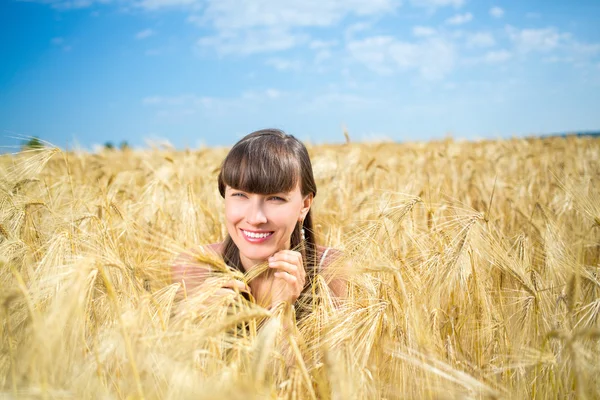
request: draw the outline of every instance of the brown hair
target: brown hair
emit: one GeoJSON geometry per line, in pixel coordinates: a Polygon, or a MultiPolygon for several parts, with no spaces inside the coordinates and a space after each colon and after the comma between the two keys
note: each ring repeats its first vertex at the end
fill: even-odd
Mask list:
{"type": "MultiPolygon", "coordinates": [[[[226,186],[251,193],[268,194],[292,191],[299,182],[302,196],[311,195],[316,196],[317,189],[315,184],[311,162],[306,147],[297,139],[293,136],[276,129],[266,129],[250,133],[235,144],[224,160],[218,178],[218,184],[220,195],[224,198],[226,186]]],[[[317,252],[312,220],[311,210],[309,210],[302,224],[297,223],[291,237],[291,248],[301,252],[307,277],[305,286],[298,300],[300,315],[304,314],[303,310],[308,306],[309,291],[312,285],[317,268],[317,252]],[[305,229],[305,241],[301,239],[301,228],[305,229]]],[[[223,259],[230,267],[243,271],[239,254],[239,250],[228,234],[224,244],[223,259]]]]}

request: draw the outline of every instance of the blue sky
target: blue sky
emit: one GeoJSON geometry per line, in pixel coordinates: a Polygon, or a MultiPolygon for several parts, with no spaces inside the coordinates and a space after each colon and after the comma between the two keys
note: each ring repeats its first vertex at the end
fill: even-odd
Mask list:
{"type": "Polygon", "coordinates": [[[265,127],[278,127],[314,143],[343,141],[342,125],[354,140],[392,139],[401,141],[430,140],[447,136],[472,139],[600,129],[600,2],[596,0],[566,1],[384,0],[37,0],[20,1],[2,0],[0,6],[0,146],[12,146],[21,142],[11,136],[36,136],[62,147],[75,145],[92,150],[94,145],[125,140],[135,147],[145,146],[147,139],[167,141],[179,148],[207,145],[230,145],[246,133],[265,127]]]}

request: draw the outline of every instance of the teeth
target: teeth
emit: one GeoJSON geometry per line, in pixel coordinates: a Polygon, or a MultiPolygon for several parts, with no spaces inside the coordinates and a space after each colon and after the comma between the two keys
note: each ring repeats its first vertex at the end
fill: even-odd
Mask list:
{"type": "Polygon", "coordinates": [[[243,231],[245,235],[251,238],[265,238],[271,234],[272,233],[255,233],[247,231],[243,231]]]}

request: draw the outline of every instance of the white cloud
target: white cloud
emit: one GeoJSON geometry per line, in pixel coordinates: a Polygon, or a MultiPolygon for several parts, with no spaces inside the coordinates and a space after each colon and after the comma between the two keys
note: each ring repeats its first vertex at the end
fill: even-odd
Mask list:
{"type": "Polygon", "coordinates": [[[518,29],[511,26],[507,26],[506,29],[509,37],[513,42],[519,51],[526,53],[534,51],[547,52],[555,49],[571,38],[571,33],[561,33],[554,27],[539,29],[518,29]]]}
{"type": "Polygon", "coordinates": [[[327,49],[334,46],[338,43],[336,40],[325,41],[321,40],[314,40],[310,42],[309,47],[311,49],[319,50],[323,49],[327,49]]]}
{"type": "Polygon", "coordinates": [[[330,92],[316,95],[307,102],[305,106],[301,107],[298,111],[303,113],[314,112],[330,112],[331,108],[338,110],[341,108],[347,109],[362,110],[369,107],[375,106],[380,103],[378,100],[349,93],[335,92],[330,92]]]}
{"type": "Polygon", "coordinates": [[[54,37],[56,38],[52,38],[50,42],[53,46],[60,47],[64,52],[68,52],[72,50],[72,46],[65,43],[65,39],[61,37],[54,37]]]}
{"type": "Polygon", "coordinates": [[[369,68],[381,74],[388,74],[394,71],[389,64],[389,48],[394,42],[394,38],[389,36],[378,36],[376,37],[371,37],[361,40],[352,41],[347,44],[347,49],[352,57],[358,61],[364,64],[369,68]]]}
{"type": "Polygon", "coordinates": [[[512,58],[512,54],[509,51],[505,50],[499,50],[497,51],[491,51],[487,53],[484,57],[484,61],[488,63],[499,63],[507,61],[511,58],[512,58]]]}
{"type": "Polygon", "coordinates": [[[282,93],[279,91],[275,89],[268,89],[265,91],[265,95],[269,98],[274,99],[281,97],[282,93]]]}
{"type": "Polygon", "coordinates": [[[212,26],[216,33],[200,39],[197,44],[202,47],[211,47],[221,54],[249,54],[282,51],[309,42],[309,36],[304,29],[312,27],[329,27],[337,24],[348,16],[365,17],[377,17],[394,11],[401,3],[396,0],[372,0],[368,2],[360,0],[291,0],[283,2],[278,0],[258,0],[241,2],[237,0],[209,0],[201,16],[190,17],[188,20],[204,27],[212,26]]]}
{"type": "Polygon", "coordinates": [[[458,88],[459,87],[457,83],[453,82],[447,82],[442,85],[443,89],[448,90],[454,90],[458,88]]]}
{"type": "Polygon", "coordinates": [[[438,32],[433,28],[425,26],[414,26],[412,30],[412,32],[413,36],[418,37],[427,37],[435,35],[438,32]]]}
{"type": "Polygon", "coordinates": [[[491,47],[495,45],[495,40],[492,34],[488,32],[476,32],[468,35],[466,39],[466,43],[468,47],[491,47]]]}
{"type": "Polygon", "coordinates": [[[298,71],[301,67],[301,63],[297,60],[291,60],[280,58],[270,58],[264,63],[275,68],[275,69],[283,71],[290,70],[298,71]]]}
{"type": "Polygon", "coordinates": [[[593,59],[600,54],[600,43],[583,43],[576,40],[571,33],[566,32],[562,32],[553,27],[538,29],[518,29],[508,25],[505,30],[519,53],[526,54],[535,52],[547,54],[543,61],[548,62],[562,62],[569,63],[575,66],[584,66],[596,61],[593,59]]]}
{"type": "Polygon", "coordinates": [[[360,23],[355,23],[351,25],[345,29],[344,35],[347,41],[352,39],[356,33],[363,32],[368,30],[372,27],[370,23],[362,22],[358,22],[360,23]]]}
{"type": "Polygon", "coordinates": [[[199,4],[199,0],[141,0],[135,3],[136,6],[149,10],[157,10],[162,8],[179,7],[188,7],[193,6],[199,4]]]}
{"type": "Polygon", "coordinates": [[[276,99],[280,98],[283,94],[282,92],[276,89],[269,88],[265,90],[259,91],[246,91],[241,94],[241,99],[256,101],[267,99],[276,99]]]}
{"type": "Polygon", "coordinates": [[[103,4],[110,3],[112,0],[33,0],[33,2],[45,4],[49,5],[53,8],[61,10],[68,10],[81,9],[90,7],[95,4],[103,4]]]}
{"type": "Polygon", "coordinates": [[[290,49],[308,41],[308,36],[303,34],[296,34],[283,30],[275,28],[261,29],[255,29],[238,32],[223,33],[219,35],[203,37],[197,41],[197,45],[202,48],[214,48],[220,55],[247,55],[261,53],[275,52],[290,49]]]}
{"type": "Polygon", "coordinates": [[[204,112],[208,112],[212,115],[225,115],[231,112],[239,112],[242,110],[246,111],[263,103],[281,99],[285,93],[273,88],[254,91],[245,91],[236,97],[219,97],[201,96],[194,94],[185,94],[174,96],[148,96],[142,99],[142,105],[156,109],[156,116],[163,118],[174,118],[183,117],[204,112]]]}
{"type": "Polygon", "coordinates": [[[452,25],[459,25],[464,24],[472,20],[473,19],[473,15],[471,13],[467,12],[468,13],[461,14],[457,14],[450,18],[446,20],[446,23],[452,25]]]}
{"type": "Polygon", "coordinates": [[[316,64],[319,64],[328,59],[332,58],[332,53],[328,50],[320,50],[315,56],[315,60],[314,60],[316,64]]]}
{"type": "Polygon", "coordinates": [[[346,15],[367,16],[381,15],[392,11],[399,5],[397,1],[391,0],[372,0],[367,2],[360,0],[290,0],[286,1],[274,0],[258,0],[241,2],[237,0],[209,0],[204,14],[218,30],[228,30],[245,29],[257,27],[272,27],[288,29],[298,27],[331,26],[341,21],[346,15]]]}
{"type": "Polygon", "coordinates": [[[577,55],[584,57],[592,57],[600,53],[600,43],[591,43],[593,44],[586,43],[574,42],[571,47],[571,50],[577,55]]]}
{"type": "Polygon", "coordinates": [[[441,7],[452,6],[456,8],[459,8],[463,6],[466,0],[411,0],[411,3],[415,6],[423,7],[427,8],[434,9],[441,7]]]}
{"type": "Polygon", "coordinates": [[[147,56],[157,56],[162,54],[162,50],[157,48],[153,49],[150,49],[146,50],[144,54],[147,56]]]}
{"type": "Polygon", "coordinates": [[[490,9],[489,12],[490,15],[495,18],[499,18],[503,17],[504,13],[504,11],[502,8],[495,6],[490,9]]]}
{"type": "Polygon", "coordinates": [[[136,33],[135,38],[139,40],[140,39],[144,39],[154,35],[156,33],[151,29],[146,29],[136,33]]]}
{"type": "Polygon", "coordinates": [[[542,59],[543,62],[548,63],[573,63],[575,60],[571,57],[564,57],[552,56],[550,57],[546,57],[542,59]]]}
{"type": "Polygon", "coordinates": [[[452,70],[456,61],[456,53],[453,44],[441,38],[433,38],[417,43],[399,41],[389,36],[376,36],[348,43],[347,48],[352,57],[372,70],[385,75],[400,70],[417,70],[424,79],[432,80],[441,79],[452,70]]]}

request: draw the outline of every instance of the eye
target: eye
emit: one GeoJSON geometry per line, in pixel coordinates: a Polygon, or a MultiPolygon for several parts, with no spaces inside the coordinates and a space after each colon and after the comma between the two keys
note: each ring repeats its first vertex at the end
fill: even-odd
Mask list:
{"type": "Polygon", "coordinates": [[[231,197],[245,197],[243,198],[247,197],[245,193],[241,192],[235,192],[231,194],[231,197]]]}
{"type": "Polygon", "coordinates": [[[283,202],[287,200],[282,197],[278,196],[273,196],[269,197],[269,200],[279,201],[283,202]]]}

